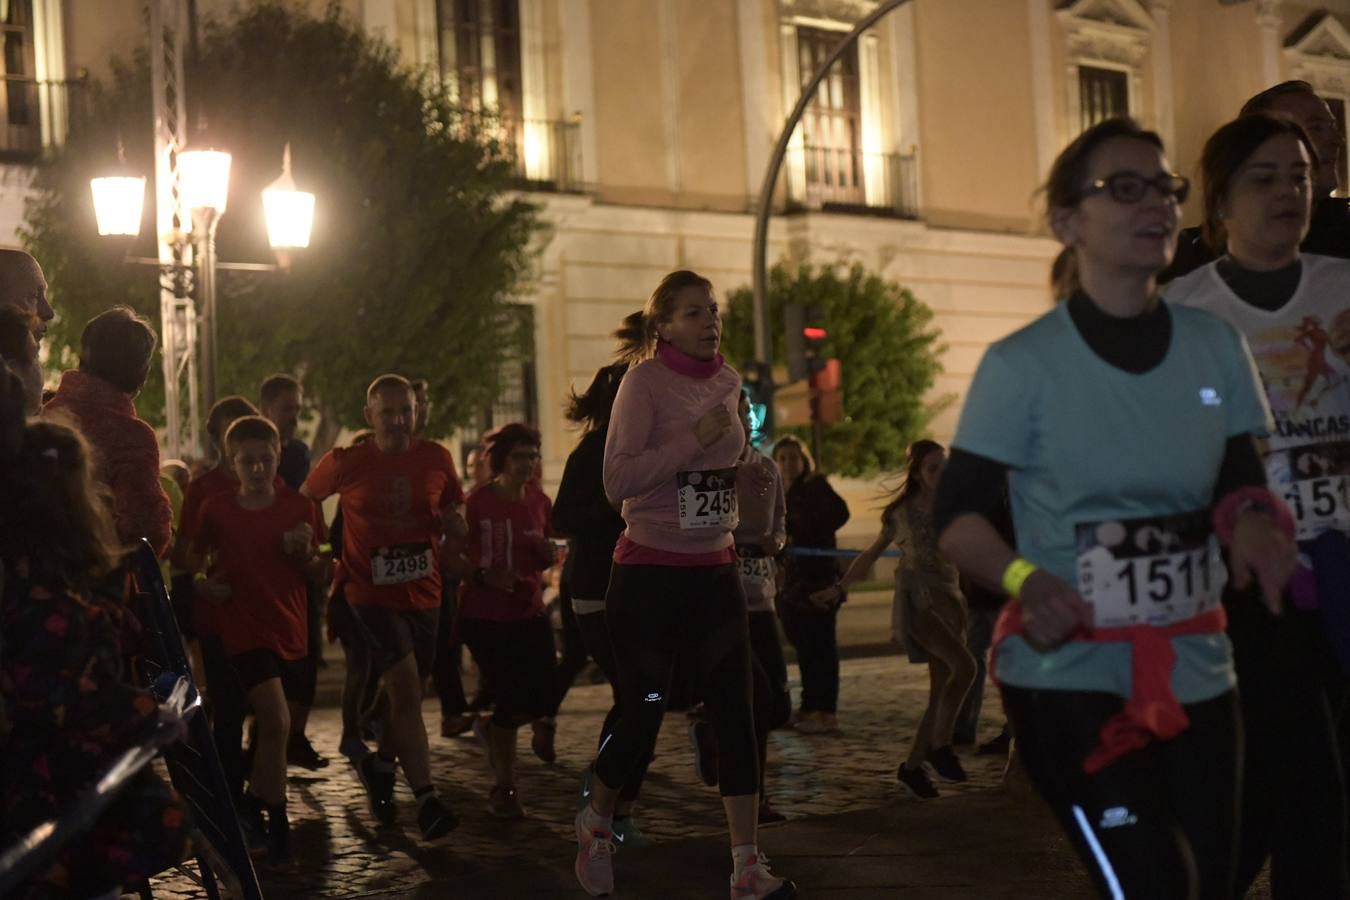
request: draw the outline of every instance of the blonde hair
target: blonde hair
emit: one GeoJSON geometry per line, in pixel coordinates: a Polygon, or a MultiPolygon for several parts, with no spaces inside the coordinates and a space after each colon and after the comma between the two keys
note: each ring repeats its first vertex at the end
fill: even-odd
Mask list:
{"type": "Polygon", "coordinates": [[[692,287],[712,292],[712,284],[710,280],[690,270],[676,270],[666,275],[656,287],[643,310],[629,315],[613,336],[621,343],[615,356],[621,361],[633,364],[653,356],[658,338],[656,326],[673,318],[676,298],[684,289],[692,287]]]}

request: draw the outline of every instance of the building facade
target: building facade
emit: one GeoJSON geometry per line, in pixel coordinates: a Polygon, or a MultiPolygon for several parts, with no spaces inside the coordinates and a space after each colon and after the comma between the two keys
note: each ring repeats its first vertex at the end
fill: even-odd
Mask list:
{"type": "MultiPolygon", "coordinates": [[[[948,348],[935,394],[962,396],[984,347],[1049,308],[1048,269],[1056,248],[1041,224],[1035,192],[1057,150],[1090,123],[1127,112],[1163,134],[1178,170],[1193,175],[1203,141],[1252,94],[1284,78],[1306,78],[1325,94],[1344,121],[1350,88],[1350,0],[913,0],[879,22],[830,72],[794,135],[776,192],[769,261],[859,262],[909,287],[934,310],[948,348]]],[[[546,476],[556,480],[574,440],[561,414],[567,386],[586,383],[613,350],[609,334],[671,268],[689,267],[708,275],[720,293],[750,283],[754,207],[774,141],[805,80],[855,22],[875,8],[874,0],[344,0],[352,18],[394,45],[407,65],[431,68],[463,103],[499,113],[505,139],[516,151],[521,184],[544,208],[552,228],[530,294],[518,299],[535,332],[533,357],[513,362],[505,393],[483,422],[532,419],[544,434],[546,476]]],[[[143,40],[142,0],[0,0],[0,30],[5,30],[5,85],[0,107],[0,233],[13,235],[33,162],[60,139],[78,81],[143,40]]],[[[958,403],[933,422],[934,438],[948,440],[955,426],[958,403]]],[[[196,0],[202,17],[229,9],[228,0],[196,0]]],[[[850,485],[860,509],[876,488],[850,485]]],[[[294,0],[322,12],[325,0],[294,0]]]]}

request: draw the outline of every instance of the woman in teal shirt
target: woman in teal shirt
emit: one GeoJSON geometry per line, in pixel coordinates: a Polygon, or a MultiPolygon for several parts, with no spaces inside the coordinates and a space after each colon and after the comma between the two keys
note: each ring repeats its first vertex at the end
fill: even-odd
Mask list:
{"type": "Polygon", "coordinates": [[[1057,814],[1104,897],[1229,898],[1233,876],[1239,730],[1231,649],[1223,632],[1222,590],[1256,589],[1275,608],[1294,561],[1285,508],[1268,490],[1252,436],[1265,430],[1269,416],[1244,343],[1231,327],[1204,312],[1166,305],[1157,298],[1156,275],[1171,259],[1188,182],[1171,171],[1158,136],[1120,118],[1093,126],[1059,154],[1046,185],[1050,227],[1065,249],[1057,263],[1057,291],[1066,302],[988,349],[967,397],[934,513],[943,552],[975,580],[1002,587],[1013,599],[1000,616],[993,666],[1028,774],[1057,814]],[[989,522],[1006,477],[1019,549],[1011,550],[989,522]]]}

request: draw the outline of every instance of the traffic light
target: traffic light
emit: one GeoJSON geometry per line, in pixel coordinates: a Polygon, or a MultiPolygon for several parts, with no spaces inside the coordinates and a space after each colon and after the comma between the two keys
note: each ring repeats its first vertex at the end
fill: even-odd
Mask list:
{"type": "Polygon", "coordinates": [[[772,437],[774,424],[773,405],[774,386],[770,367],[762,363],[752,363],[747,369],[744,375],[744,382],[750,396],[750,443],[757,448],[761,447],[772,437]]]}
{"type": "Polygon", "coordinates": [[[823,321],[823,314],[820,307],[793,303],[786,306],[784,313],[786,355],[790,382],[805,379],[822,369],[825,361],[823,349],[828,334],[823,321]]]}

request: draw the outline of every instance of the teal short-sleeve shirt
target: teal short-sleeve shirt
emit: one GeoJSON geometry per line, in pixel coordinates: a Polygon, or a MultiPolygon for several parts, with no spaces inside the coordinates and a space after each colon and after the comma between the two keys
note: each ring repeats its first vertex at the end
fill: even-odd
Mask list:
{"type": "MultiPolygon", "coordinates": [[[[1167,305],[1172,324],[1170,345],[1162,362],[1147,372],[1135,375],[1110,365],[1090,350],[1063,304],[988,349],[979,366],[960,417],[954,447],[1009,465],[1010,495],[1019,555],[1076,586],[1075,527],[1082,523],[1176,515],[1209,508],[1229,437],[1266,430],[1270,416],[1245,342],[1232,327],[1204,311],[1167,305]]],[[[1028,688],[1100,691],[1131,695],[1130,648],[1127,643],[1069,642],[1049,652],[1038,652],[1020,637],[1010,637],[997,650],[996,669],[1001,682],[1028,688]]],[[[1235,685],[1228,638],[1217,634],[1174,638],[1177,661],[1172,674],[1172,690],[1183,704],[1211,699],[1235,685]]]]}

